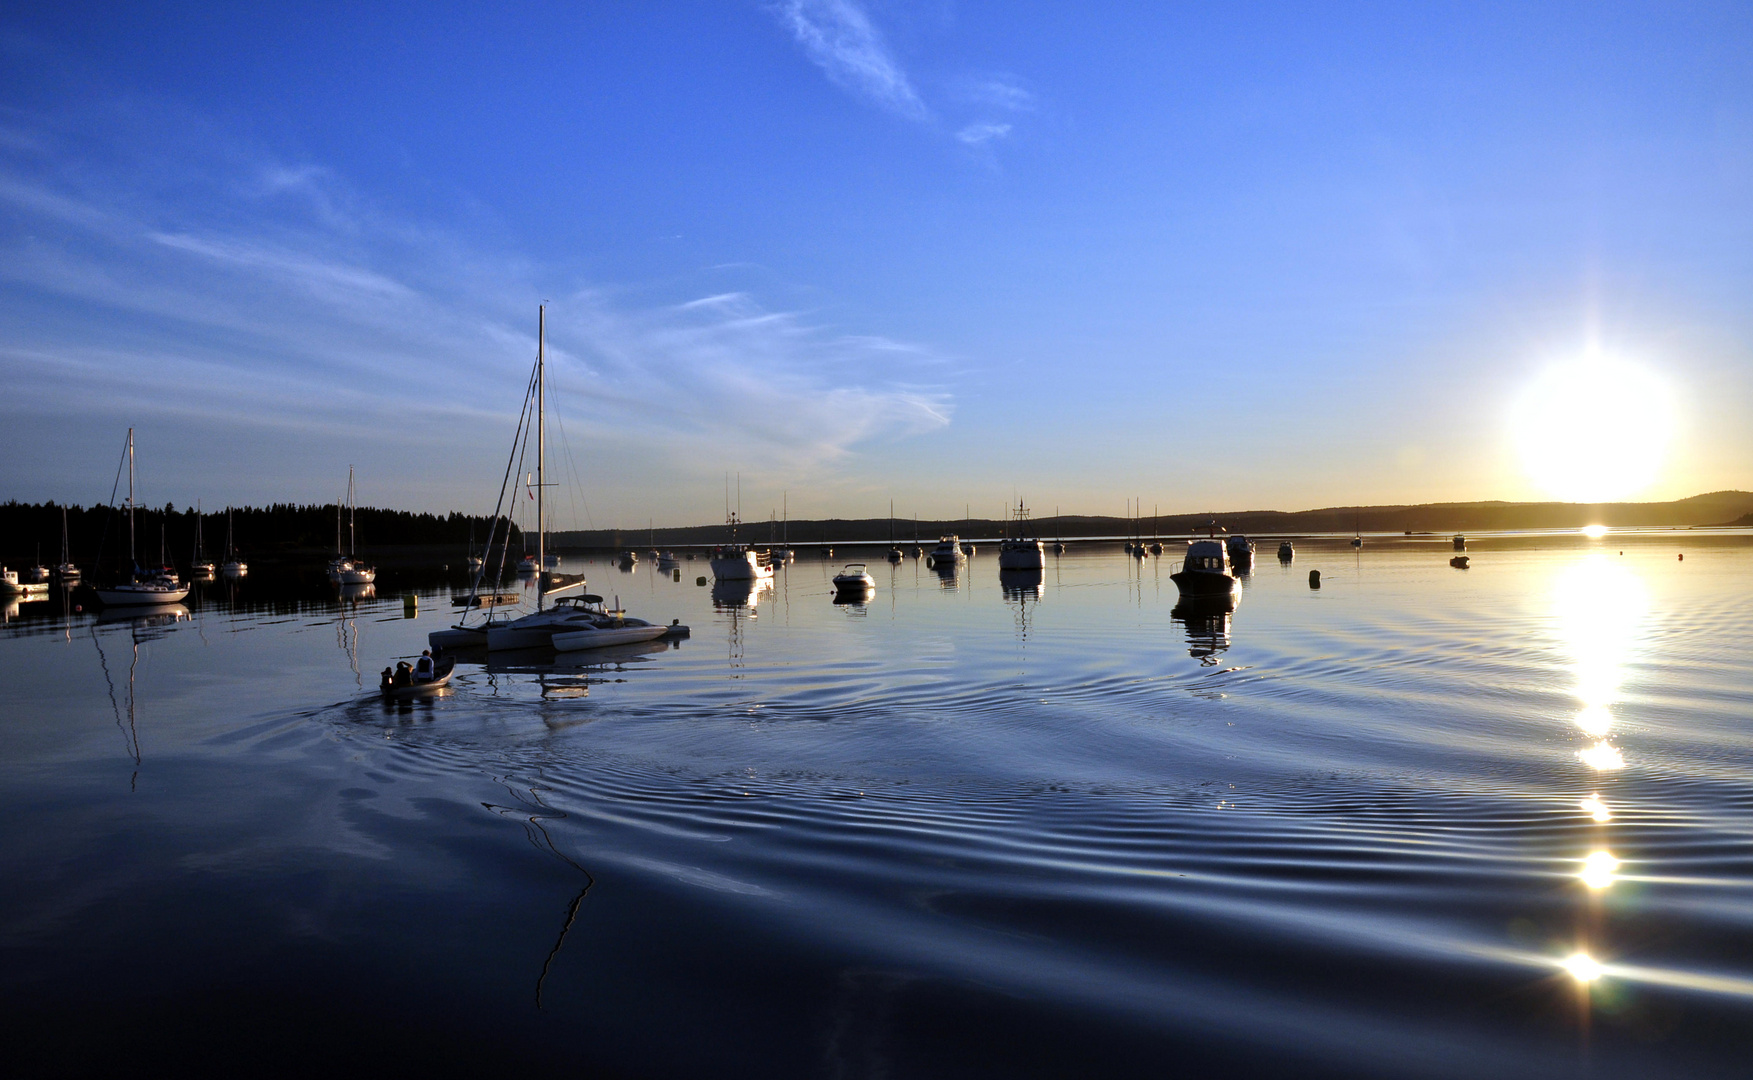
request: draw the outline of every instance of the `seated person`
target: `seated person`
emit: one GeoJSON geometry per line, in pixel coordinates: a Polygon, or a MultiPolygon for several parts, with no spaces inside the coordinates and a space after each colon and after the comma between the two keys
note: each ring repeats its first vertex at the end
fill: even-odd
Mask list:
{"type": "Polygon", "coordinates": [[[430,650],[424,650],[421,655],[416,661],[413,671],[414,678],[419,681],[429,681],[435,677],[435,665],[430,650]]]}

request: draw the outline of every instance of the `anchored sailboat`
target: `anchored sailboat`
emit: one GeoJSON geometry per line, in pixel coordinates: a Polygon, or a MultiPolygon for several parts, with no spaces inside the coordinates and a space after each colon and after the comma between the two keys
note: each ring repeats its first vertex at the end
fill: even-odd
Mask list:
{"type": "Polygon", "coordinates": [[[165,577],[162,573],[152,574],[143,572],[135,557],[137,547],[135,531],[135,463],[134,428],[129,428],[127,437],[126,456],[129,480],[128,507],[130,571],[122,582],[106,588],[101,587],[94,590],[105,606],[129,606],[162,605],[178,603],[187,597],[190,586],[165,577]]]}
{"type": "Polygon", "coordinates": [[[332,582],[345,585],[369,584],[375,581],[376,570],[356,557],[356,543],[354,467],[350,465],[346,500],[348,512],[347,530],[348,534],[347,550],[344,555],[341,551],[341,504],[337,502],[337,557],[329,564],[329,576],[332,582]]]}

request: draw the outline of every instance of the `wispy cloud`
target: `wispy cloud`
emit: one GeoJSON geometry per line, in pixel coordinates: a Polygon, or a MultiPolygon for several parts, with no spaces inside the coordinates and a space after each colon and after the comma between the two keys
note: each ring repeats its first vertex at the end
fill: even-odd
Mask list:
{"type": "Polygon", "coordinates": [[[850,0],[783,0],[770,8],[812,59],[836,83],[908,119],[927,120],[931,114],[863,8],[850,0]]]}
{"type": "Polygon", "coordinates": [[[957,132],[956,138],[967,145],[976,146],[1008,135],[1012,126],[1008,123],[976,123],[967,126],[957,132]]]}
{"type": "MultiPolygon", "coordinates": [[[[49,171],[0,152],[0,317],[9,327],[0,362],[14,414],[28,401],[30,416],[155,416],[261,432],[264,445],[343,441],[364,459],[374,453],[411,460],[399,498],[456,506],[454,468],[500,458],[534,347],[536,298],[549,295],[550,402],[565,413],[579,453],[626,466],[621,474],[595,476],[605,489],[650,490],[660,477],[715,474],[727,463],[784,462],[788,471],[831,470],[865,443],[942,428],[953,413],[941,363],[929,349],[871,334],[853,334],[810,312],[774,308],[749,290],[703,289],[691,295],[648,296],[613,283],[561,291],[553,282],[577,278],[569,267],[539,267],[514,253],[478,249],[447,229],[373,213],[326,168],[236,163],[234,147],[215,161],[166,163],[150,188],[134,173],[105,177],[96,165],[49,171]]],[[[6,438],[0,435],[0,459],[23,460],[6,438]]]]}

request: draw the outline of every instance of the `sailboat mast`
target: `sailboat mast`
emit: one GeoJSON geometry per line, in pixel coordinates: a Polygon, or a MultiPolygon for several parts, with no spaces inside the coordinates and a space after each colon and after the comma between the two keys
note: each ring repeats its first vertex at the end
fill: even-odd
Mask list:
{"type": "Polygon", "coordinates": [[[354,468],[351,464],[349,469],[348,502],[348,557],[353,558],[356,554],[356,521],[354,489],[354,468]]]}
{"type": "Polygon", "coordinates": [[[544,605],[543,577],[546,571],[544,498],[545,494],[545,305],[538,305],[538,349],[537,382],[538,415],[537,422],[537,512],[538,535],[537,556],[537,605],[539,611],[544,605]]]}
{"type": "Polygon", "coordinates": [[[130,563],[135,565],[129,570],[132,575],[137,567],[135,528],[135,467],[134,430],[131,426],[128,431],[127,446],[129,473],[129,492],[128,501],[129,511],[130,563]]]}

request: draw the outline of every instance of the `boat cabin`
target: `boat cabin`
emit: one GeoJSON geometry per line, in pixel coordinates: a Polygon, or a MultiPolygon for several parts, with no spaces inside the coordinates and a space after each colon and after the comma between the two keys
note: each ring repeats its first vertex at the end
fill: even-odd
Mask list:
{"type": "Polygon", "coordinates": [[[1226,575],[1230,574],[1230,562],[1228,552],[1224,543],[1215,539],[1202,539],[1190,542],[1183,562],[1183,571],[1192,572],[1202,572],[1226,575]]]}

